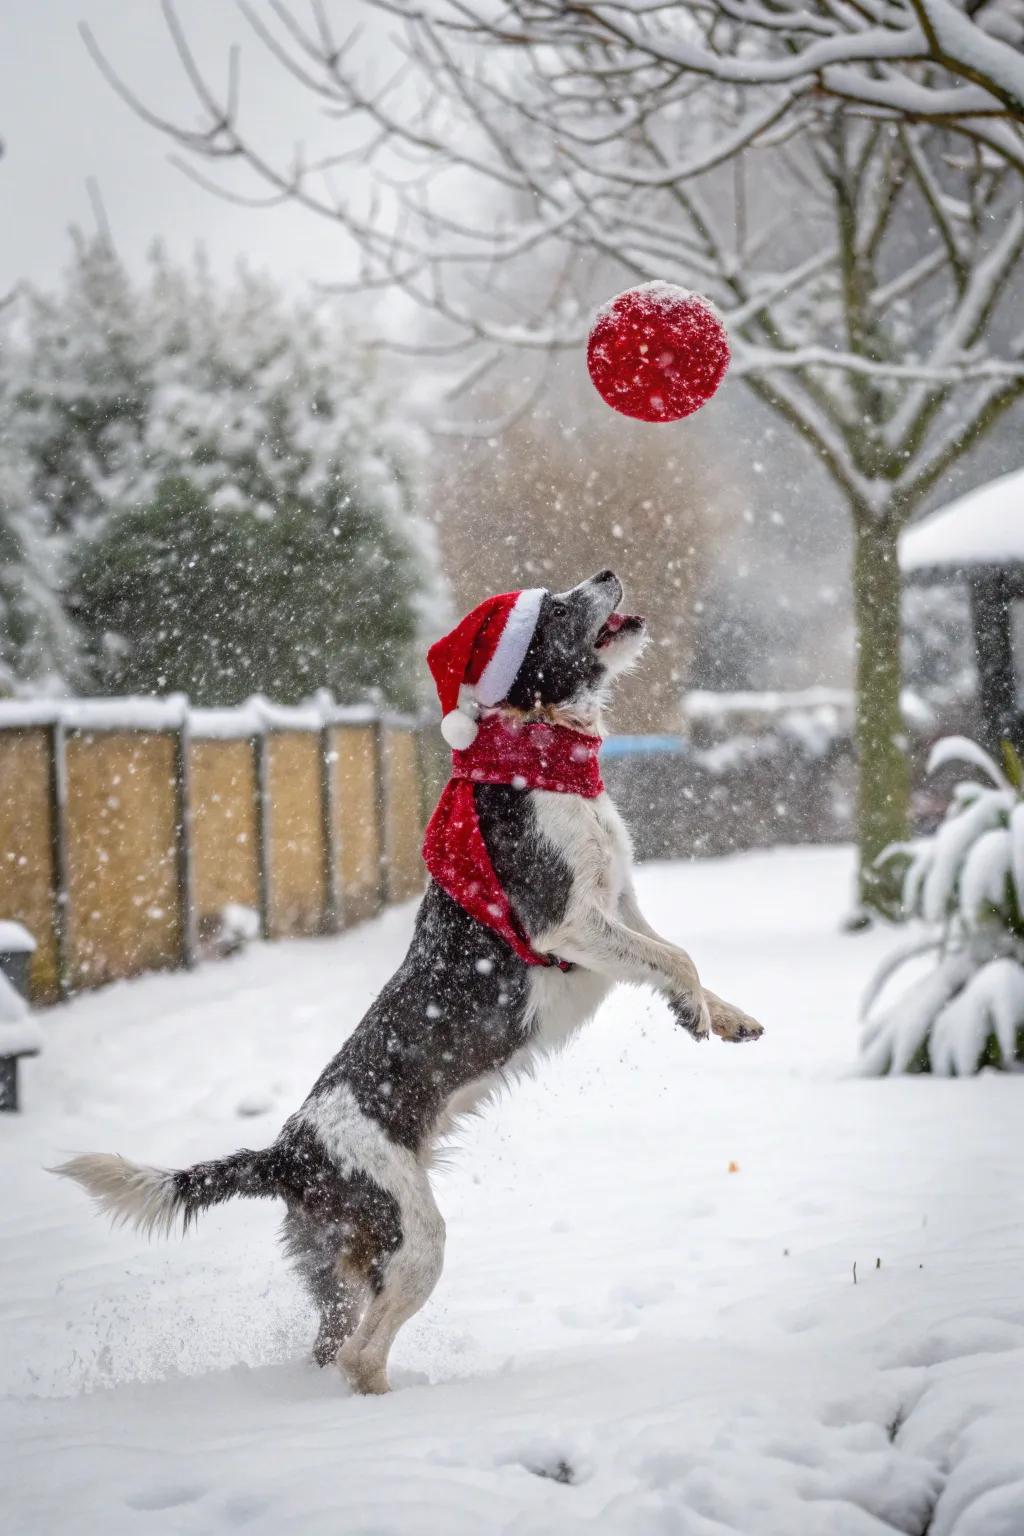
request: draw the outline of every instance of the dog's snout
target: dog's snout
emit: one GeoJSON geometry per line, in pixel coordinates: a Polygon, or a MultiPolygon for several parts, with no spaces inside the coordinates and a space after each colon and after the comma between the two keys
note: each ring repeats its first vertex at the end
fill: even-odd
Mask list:
{"type": "Polygon", "coordinates": [[[606,568],[590,578],[586,585],[600,606],[608,605],[613,611],[622,600],[624,593],[622,582],[613,570],[606,568]]]}

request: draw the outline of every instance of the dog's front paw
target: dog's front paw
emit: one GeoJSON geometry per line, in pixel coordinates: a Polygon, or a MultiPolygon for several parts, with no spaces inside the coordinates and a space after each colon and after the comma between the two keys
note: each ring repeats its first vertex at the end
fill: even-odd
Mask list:
{"type": "Polygon", "coordinates": [[[737,1007],[711,995],[709,999],[711,1014],[711,1030],[718,1037],[726,1041],[735,1043],[758,1039],[764,1034],[763,1025],[737,1007]]]}
{"type": "Polygon", "coordinates": [[[708,1039],[712,1026],[712,1019],[707,1002],[703,997],[691,993],[670,995],[668,999],[670,1009],[676,1022],[698,1041],[708,1039]]]}

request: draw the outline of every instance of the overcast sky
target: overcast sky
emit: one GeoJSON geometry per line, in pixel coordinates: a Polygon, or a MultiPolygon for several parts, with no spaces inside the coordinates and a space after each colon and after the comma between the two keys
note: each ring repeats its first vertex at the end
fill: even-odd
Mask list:
{"type": "MultiPolygon", "coordinates": [[[[195,185],[169,163],[170,143],[138,120],[102,78],[79,36],[79,22],[87,21],[117,69],[153,107],[195,124],[198,110],[182,76],[157,0],[7,0],[0,32],[0,135],[7,151],[0,163],[0,293],[24,277],[46,284],[57,274],[68,256],[68,225],[95,226],[86,182],[96,177],[117,248],[132,265],[140,260],[155,235],[184,255],[202,241],[220,268],[242,253],[283,276],[324,278],[350,271],[350,254],[342,232],[295,209],[253,212],[227,205],[195,185]]],[[[233,41],[243,42],[243,99],[253,131],[282,140],[286,156],[294,140],[321,135],[307,100],[253,38],[232,0],[178,0],[178,11],[214,83],[225,79],[227,51],[233,41]]],[[[334,13],[355,20],[362,10],[358,0],[346,0],[334,13]]]]}

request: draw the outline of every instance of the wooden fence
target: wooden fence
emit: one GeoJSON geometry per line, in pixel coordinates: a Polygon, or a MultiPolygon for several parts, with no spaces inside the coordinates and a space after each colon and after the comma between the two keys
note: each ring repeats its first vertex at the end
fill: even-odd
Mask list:
{"type": "Polygon", "coordinates": [[[179,697],[165,700],[78,701],[53,705],[0,703],[0,916],[23,922],[37,941],[30,984],[35,1002],[54,1002],[82,989],[154,969],[190,966],[222,929],[224,908],[252,908],[265,939],[335,932],[419,891],[424,880],[419,848],[423,826],[446,768],[438,731],[403,717],[332,706],[283,709],[256,700],[236,710],[193,710],[179,697]]]}

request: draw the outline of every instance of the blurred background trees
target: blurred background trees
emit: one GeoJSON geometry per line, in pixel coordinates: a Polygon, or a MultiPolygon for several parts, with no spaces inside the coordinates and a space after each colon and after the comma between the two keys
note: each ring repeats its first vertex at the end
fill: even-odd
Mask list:
{"type": "Polygon", "coordinates": [[[289,703],[326,685],[345,701],[378,691],[398,706],[414,702],[425,622],[436,619],[440,588],[433,531],[416,506],[424,445],[384,374],[344,328],[333,304],[289,298],[268,279],[241,270],[228,288],[217,285],[202,260],[180,269],[155,250],[145,279],[134,284],[105,238],[77,239],[64,286],[54,294],[27,292],[8,317],[0,363],[3,409],[0,433],[0,596],[6,615],[3,663],[12,681],[101,692],[186,690],[198,703],[233,703],[258,690],[289,703]]]}

